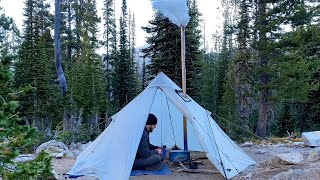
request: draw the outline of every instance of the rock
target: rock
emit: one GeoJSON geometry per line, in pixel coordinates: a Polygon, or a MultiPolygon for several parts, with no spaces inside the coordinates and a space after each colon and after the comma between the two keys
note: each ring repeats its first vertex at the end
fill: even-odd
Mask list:
{"type": "Polygon", "coordinates": [[[56,140],[53,140],[46,142],[40,145],[36,150],[36,154],[38,154],[42,151],[44,150],[45,151],[51,156],[54,157],[59,156],[57,157],[61,156],[60,153],[63,153],[62,157],[63,156],[65,152],[69,151],[67,147],[64,143],[55,141],[56,140]]]}
{"type": "Polygon", "coordinates": [[[76,158],[81,152],[81,151],[77,149],[75,150],[72,151],[72,152],[75,156],[76,158]]]}
{"type": "Polygon", "coordinates": [[[301,163],[303,160],[303,156],[299,153],[285,153],[287,154],[282,154],[276,155],[275,159],[273,160],[277,163],[283,164],[286,165],[295,165],[301,163]]]}
{"type": "Polygon", "coordinates": [[[79,148],[80,148],[82,144],[79,142],[76,144],[78,149],[79,148]]]}
{"type": "Polygon", "coordinates": [[[91,141],[87,142],[89,143],[83,144],[82,143],[79,147],[79,150],[83,151],[93,142],[91,141]]]}
{"type": "Polygon", "coordinates": [[[289,145],[282,143],[278,143],[274,145],[274,149],[275,148],[287,147],[289,145]]]}
{"type": "Polygon", "coordinates": [[[87,148],[88,144],[82,144],[79,149],[81,151],[83,151],[87,148]]]}
{"type": "Polygon", "coordinates": [[[48,156],[55,157],[60,153],[56,153],[46,152],[50,155],[48,156]]]}
{"type": "Polygon", "coordinates": [[[292,145],[295,146],[304,146],[305,145],[304,142],[293,142],[292,145]]]}
{"type": "Polygon", "coordinates": [[[59,175],[57,173],[53,168],[52,171],[51,170],[53,177],[50,177],[50,179],[57,180],[55,179],[59,179],[59,175]]]}
{"type": "Polygon", "coordinates": [[[283,172],[278,174],[271,178],[273,180],[290,180],[294,179],[295,180],[316,179],[320,179],[320,168],[311,168],[309,169],[301,169],[293,170],[291,169],[286,172],[283,172]]]}
{"type": "Polygon", "coordinates": [[[66,149],[63,149],[57,146],[51,145],[53,146],[49,145],[51,146],[47,146],[46,149],[43,150],[45,150],[52,153],[59,153],[65,150],[66,149]]]}
{"type": "Polygon", "coordinates": [[[314,131],[312,132],[306,132],[302,133],[302,137],[305,145],[314,147],[316,146],[320,146],[320,131],[314,131]]]}
{"type": "Polygon", "coordinates": [[[36,148],[36,154],[38,154],[43,150],[44,150],[52,143],[56,143],[56,141],[55,140],[51,140],[51,141],[46,142],[42,144],[36,148]]]}
{"type": "Polygon", "coordinates": [[[57,146],[62,149],[67,150],[68,150],[68,148],[65,144],[61,142],[57,142],[57,146]]]}
{"type": "Polygon", "coordinates": [[[61,159],[64,155],[66,153],[62,152],[55,155],[55,157],[59,159],[61,159]]]}
{"type": "Polygon", "coordinates": [[[68,151],[66,154],[66,157],[69,158],[75,158],[76,156],[72,151],[68,151]]]}
{"type": "Polygon", "coordinates": [[[308,160],[306,161],[313,162],[320,160],[320,152],[318,151],[311,151],[308,156],[307,159],[308,160]]]}
{"type": "Polygon", "coordinates": [[[20,163],[23,162],[31,161],[35,159],[37,157],[35,155],[31,154],[19,154],[21,155],[17,155],[19,156],[17,157],[12,161],[20,163]]]}
{"type": "Polygon", "coordinates": [[[77,145],[73,142],[72,142],[69,147],[70,152],[71,151],[77,149],[77,145]]]}
{"type": "Polygon", "coordinates": [[[255,153],[258,154],[265,154],[267,152],[264,150],[259,150],[255,153]]]}
{"type": "Polygon", "coordinates": [[[254,145],[252,142],[245,142],[239,146],[243,147],[250,147],[254,145]]]}
{"type": "Polygon", "coordinates": [[[290,140],[285,140],[284,143],[288,144],[292,144],[293,142],[290,140]]]}
{"type": "Polygon", "coordinates": [[[241,179],[244,180],[251,180],[252,178],[252,173],[250,172],[244,176],[241,176],[241,179]]]}

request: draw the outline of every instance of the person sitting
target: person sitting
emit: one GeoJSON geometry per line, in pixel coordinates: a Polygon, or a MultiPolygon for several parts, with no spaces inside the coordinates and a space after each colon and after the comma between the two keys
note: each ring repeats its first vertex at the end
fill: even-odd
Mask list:
{"type": "Polygon", "coordinates": [[[133,165],[133,169],[136,170],[160,170],[162,167],[162,162],[161,164],[162,159],[161,154],[162,156],[162,148],[150,144],[149,137],[149,133],[151,133],[156,127],[157,123],[157,119],[155,115],[151,114],[149,114],[143,133],[140,142],[136,155],[136,157],[133,165]]]}

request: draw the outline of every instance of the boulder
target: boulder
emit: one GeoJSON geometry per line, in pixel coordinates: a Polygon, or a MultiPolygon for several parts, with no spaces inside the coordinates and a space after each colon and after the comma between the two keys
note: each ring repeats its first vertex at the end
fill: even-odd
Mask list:
{"type": "Polygon", "coordinates": [[[320,146],[320,131],[314,131],[310,132],[306,132],[302,133],[302,137],[305,145],[313,147],[320,146]]]}
{"type": "Polygon", "coordinates": [[[303,160],[303,156],[299,153],[285,153],[287,154],[282,154],[276,155],[275,159],[274,157],[274,162],[281,164],[288,165],[295,165],[301,163],[303,160]]]}
{"type": "Polygon", "coordinates": [[[254,145],[252,142],[245,142],[239,146],[243,147],[250,147],[254,145]]]}
{"type": "Polygon", "coordinates": [[[280,173],[271,178],[273,180],[293,180],[291,179],[297,180],[314,179],[320,179],[320,168],[312,168],[308,169],[294,169],[296,170],[291,169],[285,172],[280,173]]]}
{"type": "Polygon", "coordinates": [[[293,142],[292,145],[295,146],[304,146],[305,145],[304,142],[293,142]]]}
{"type": "Polygon", "coordinates": [[[272,145],[274,148],[279,148],[286,147],[289,145],[284,143],[279,142],[279,143],[272,145]]]}
{"type": "Polygon", "coordinates": [[[86,144],[89,146],[92,142],[93,141],[90,141],[86,144]]]}
{"type": "Polygon", "coordinates": [[[310,162],[315,162],[320,160],[320,151],[314,150],[316,151],[313,151],[309,152],[308,156],[307,157],[307,161],[310,162]]]}
{"type": "Polygon", "coordinates": [[[66,154],[66,157],[69,158],[75,158],[76,156],[72,151],[68,151],[66,154]]]}
{"type": "Polygon", "coordinates": [[[78,149],[79,148],[80,148],[82,144],[79,142],[76,144],[78,149]]]}
{"type": "Polygon", "coordinates": [[[80,144],[79,147],[78,147],[80,151],[84,151],[92,142],[92,141],[87,142],[89,143],[84,144],[80,144]]]}
{"type": "Polygon", "coordinates": [[[77,150],[73,150],[72,152],[76,158],[81,152],[79,149],[75,149],[77,150]]]}
{"type": "Polygon", "coordinates": [[[38,154],[42,151],[43,151],[47,152],[50,156],[55,157],[60,157],[62,153],[63,154],[62,156],[67,152],[69,151],[67,147],[64,143],[55,141],[56,140],[53,140],[46,142],[42,144],[38,147],[36,149],[36,154],[38,154]]]}
{"type": "Polygon", "coordinates": [[[259,150],[255,153],[258,154],[264,154],[268,151],[263,150],[259,150]]]}
{"type": "Polygon", "coordinates": [[[30,161],[34,160],[36,157],[35,155],[31,154],[21,154],[17,156],[13,161],[18,163],[30,161]]]}
{"type": "Polygon", "coordinates": [[[68,150],[68,147],[62,142],[57,142],[58,147],[65,150],[68,150]]]}
{"type": "Polygon", "coordinates": [[[63,152],[61,152],[55,155],[56,158],[60,159],[66,154],[63,150],[63,152]]]}
{"type": "Polygon", "coordinates": [[[252,178],[252,173],[250,172],[244,176],[241,176],[241,179],[244,180],[251,180],[252,178]]]}
{"type": "Polygon", "coordinates": [[[87,148],[88,144],[81,144],[81,146],[79,148],[80,151],[83,151],[87,148]]]}
{"type": "Polygon", "coordinates": [[[72,142],[69,147],[70,152],[71,151],[77,149],[77,144],[76,144],[73,142],[72,142]]]}

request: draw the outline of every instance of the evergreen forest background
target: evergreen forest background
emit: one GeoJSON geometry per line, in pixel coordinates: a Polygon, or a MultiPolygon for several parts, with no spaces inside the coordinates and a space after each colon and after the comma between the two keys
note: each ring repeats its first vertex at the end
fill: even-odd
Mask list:
{"type": "MultiPolygon", "coordinates": [[[[145,88],[153,77],[161,70],[181,87],[180,30],[161,14],[156,13],[143,30],[148,33],[147,41],[149,45],[142,49],[144,56],[140,57],[136,50],[136,28],[134,13],[127,9],[126,0],[121,0],[122,6],[119,18],[115,18],[114,0],[104,0],[103,16],[98,18],[96,0],[60,0],[60,26],[61,54],[62,64],[68,86],[67,92],[62,95],[56,82],[54,50],[54,15],[50,13],[50,1],[24,0],[25,6],[23,14],[25,19],[22,30],[18,29],[13,19],[5,15],[4,11],[0,7],[0,173],[3,178],[12,178],[16,176],[7,164],[12,164],[12,159],[22,152],[32,152],[36,146],[43,142],[53,139],[58,139],[66,143],[94,140],[108,125],[109,117],[121,109],[145,88]],[[98,38],[98,23],[103,23],[103,38],[98,38]],[[102,47],[104,50],[103,54],[97,53],[102,47]]],[[[191,18],[186,30],[187,93],[209,111],[222,129],[234,140],[244,141],[257,136],[264,138],[287,136],[289,132],[298,135],[305,131],[320,130],[320,2],[312,0],[222,0],[223,18],[223,32],[217,32],[210,37],[204,37],[203,18],[195,0],[188,0],[189,14],[191,18]],[[209,50],[206,46],[209,38],[215,48],[209,50]]],[[[32,171],[24,166],[14,172],[38,178],[39,171],[32,171]]],[[[50,163],[44,164],[38,163],[37,168],[50,175],[50,163]]],[[[48,157],[44,154],[35,161],[42,161],[48,157]]]]}

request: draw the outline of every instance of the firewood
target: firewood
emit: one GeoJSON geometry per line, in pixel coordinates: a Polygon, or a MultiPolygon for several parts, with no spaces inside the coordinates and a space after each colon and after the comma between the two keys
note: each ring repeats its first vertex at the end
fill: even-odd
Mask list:
{"type": "Polygon", "coordinates": [[[182,172],[197,173],[205,173],[220,174],[218,173],[220,172],[206,169],[191,169],[183,168],[176,171],[177,172],[182,172]]]}
{"type": "Polygon", "coordinates": [[[179,169],[175,172],[183,172],[198,173],[207,173],[220,174],[218,173],[220,172],[206,169],[188,169],[186,166],[185,167],[183,163],[179,161],[180,166],[182,166],[182,169],[179,169]]]}

